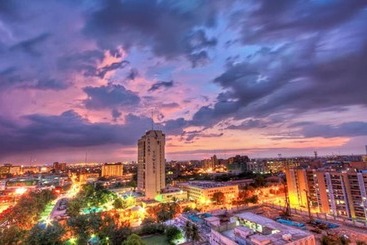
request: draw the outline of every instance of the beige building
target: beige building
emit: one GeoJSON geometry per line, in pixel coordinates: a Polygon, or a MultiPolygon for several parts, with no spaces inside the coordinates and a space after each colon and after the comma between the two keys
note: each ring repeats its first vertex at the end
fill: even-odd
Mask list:
{"type": "Polygon", "coordinates": [[[237,184],[229,184],[216,182],[204,181],[193,181],[185,183],[181,184],[183,190],[187,191],[188,199],[191,200],[196,201],[200,204],[209,204],[213,197],[214,193],[218,192],[222,192],[224,194],[226,202],[231,203],[233,199],[238,197],[239,190],[237,184]]]}
{"type": "Polygon", "coordinates": [[[102,165],[101,172],[101,176],[105,177],[108,176],[123,176],[123,168],[122,163],[118,163],[110,164],[106,163],[102,165]]]}
{"type": "Polygon", "coordinates": [[[358,172],[354,171],[313,170],[299,169],[290,169],[286,171],[288,191],[290,203],[291,207],[307,207],[307,198],[306,193],[308,193],[309,201],[313,212],[320,212],[345,218],[361,220],[366,220],[367,216],[367,196],[366,192],[367,188],[367,171],[362,171],[358,172]]]}
{"type": "Polygon", "coordinates": [[[138,191],[144,193],[146,198],[153,199],[165,188],[165,135],[162,131],[158,130],[150,130],[140,139],[138,141],[138,166],[137,187],[138,191]]]}

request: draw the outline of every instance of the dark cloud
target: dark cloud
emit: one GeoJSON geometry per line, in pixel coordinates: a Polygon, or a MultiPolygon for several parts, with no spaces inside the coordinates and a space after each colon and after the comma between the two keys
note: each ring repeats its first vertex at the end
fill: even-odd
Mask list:
{"type": "Polygon", "coordinates": [[[215,138],[220,137],[224,135],[224,133],[206,133],[202,130],[196,130],[192,131],[184,131],[181,136],[181,139],[186,141],[187,142],[191,142],[195,140],[195,139],[202,138],[210,138],[214,137],[215,138]]]}
{"type": "Polygon", "coordinates": [[[122,114],[122,113],[116,109],[113,109],[111,112],[111,114],[115,122],[122,114]]]}
{"type": "Polygon", "coordinates": [[[202,51],[198,53],[193,53],[188,56],[188,58],[192,63],[192,67],[194,68],[208,64],[210,60],[206,51],[202,51]]]}
{"type": "Polygon", "coordinates": [[[304,125],[300,131],[297,132],[307,138],[312,137],[322,137],[326,138],[341,137],[346,137],[367,136],[367,122],[354,121],[356,122],[349,122],[340,124],[335,126],[331,125],[322,124],[314,123],[308,123],[304,125]]]}
{"type": "Polygon", "coordinates": [[[37,78],[29,77],[27,80],[27,77],[23,77],[20,73],[19,68],[12,67],[0,72],[0,88],[2,87],[4,88],[15,87],[23,89],[30,89],[49,90],[53,90],[57,91],[59,90],[63,90],[69,87],[70,83],[69,82],[50,78],[37,78]]]}
{"type": "Polygon", "coordinates": [[[291,35],[311,34],[317,32],[324,31],[335,27],[351,19],[361,13],[367,5],[365,1],[356,0],[346,1],[309,1],[295,0],[297,1],[288,0],[272,1],[263,0],[254,2],[258,6],[257,10],[252,12],[248,15],[241,15],[240,10],[235,16],[234,20],[237,20],[233,24],[238,26],[239,18],[242,26],[243,43],[264,41],[268,43],[278,40],[288,40],[291,35]]]}
{"type": "Polygon", "coordinates": [[[67,82],[63,82],[58,80],[52,79],[47,79],[45,80],[39,80],[33,85],[28,86],[28,88],[38,89],[43,90],[63,90],[67,88],[68,88],[69,84],[67,82]]]}
{"type": "Polygon", "coordinates": [[[132,68],[132,70],[131,68],[127,76],[126,77],[127,80],[135,80],[135,78],[139,76],[139,73],[137,69],[132,68]]]}
{"type": "Polygon", "coordinates": [[[180,107],[180,105],[178,103],[174,102],[170,103],[164,103],[158,106],[161,108],[167,108],[171,109],[180,107]]]}
{"type": "Polygon", "coordinates": [[[85,28],[85,32],[87,36],[95,38],[101,47],[109,49],[117,46],[123,44],[124,48],[128,49],[133,46],[143,46],[150,47],[155,55],[165,57],[169,59],[182,55],[184,56],[196,53],[202,49],[216,45],[216,39],[207,37],[203,28],[209,28],[215,26],[218,10],[231,4],[224,5],[224,1],[218,1],[214,2],[206,0],[192,1],[184,1],[130,0],[122,1],[116,0],[110,1],[101,1],[100,8],[89,15],[87,24],[85,28]],[[196,27],[203,27],[199,30],[194,30],[196,27]]]}
{"type": "Polygon", "coordinates": [[[255,119],[244,120],[240,125],[232,125],[226,128],[228,129],[243,130],[247,130],[255,128],[263,128],[267,127],[267,124],[263,120],[255,119]]]}
{"type": "Polygon", "coordinates": [[[98,72],[97,67],[100,62],[102,62],[103,58],[104,58],[104,54],[102,50],[87,50],[89,51],[84,51],[76,53],[61,56],[57,61],[57,67],[63,71],[66,72],[70,72],[77,71],[86,76],[95,76],[98,72]]]}
{"type": "Polygon", "coordinates": [[[150,124],[150,119],[145,117],[141,117],[130,114],[125,117],[125,124],[92,123],[82,117],[72,110],[64,112],[60,115],[54,116],[36,114],[25,116],[27,124],[23,126],[17,124],[0,118],[0,138],[7,139],[1,142],[0,154],[5,155],[16,153],[28,152],[41,149],[45,150],[52,149],[72,147],[77,147],[98,146],[112,144],[117,144],[123,146],[132,146],[136,144],[138,138],[143,134],[150,124]]]}
{"type": "Polygon", "coordinates": [[[355,37],[351,39],[360,38],[360,49],[337,55],[329,55],[323,58],[320,53],[324,49],[316,43],[321,39],[310,39],[306,41],[290,43],[276,48],[263,48],[242,62],[228,67],[226,71],[214,80],[224,91],[217,96],[217,102],[212,106],[203,106],[193,116],[193,125],[211,126],[226,118],[231,117],[238,119],[243,119],[251,117],[266,117],[276,112],[287,111],[291,113],[302,113],[310,110],[327,111],[340,111],[343,107],[352,105],[367,106],[367,98],[364,93],[367,89],[367,84],[364,79],[367,75],[367,71],[364,66],[367,61],[367,36],[355,37]]]}
{"type": "Polygon", "coordinates": [[[126,107],[135,105],[139,104],[140,100],[139,96],[132,91],[128,90],[122,85],[117,85],[109,84],[105,86],[95,87],[88,86],[82,90],[89,96],[84,102],[85,106],[89,109],[94,109],[98,110],[99,109],[119,107],[126,107]]]}
{"type": "Polygon", "coordinates": [[[21,51],[29,54],[33,56],[39,56],[42,54],[41,49],[42,51],[42,46],[41,44],[47,40],[50,36],[50,34],[48,33],[44,33],[36,37],[23,41],[22,41],[15,45],[10,48],[10,51],[21,51]]]}
{"type": "Polygon", "coordinates": [[[113,63],[110,65],[105,66],[97,70],[97,71],[96,75],[101,78],[104,78],[107,72],[113,71],[119,69],[126,67],[130,63],[127,61],[120,61],[122,62],[117,62],[113,63]]]}
{"type": "Polygon", "coordinates": [[[183,118],[179,118],[177,119],[167,120],[163,125],[164,131],[165,131],[170,135],[179,135],[183,134],[184,131],[183,130],[184,127],[188,126],[188,122],[183,118]]]}
{"type": "Polygon", "coordinates": [[[150,89],[147,91],[151,91],[150,92],[158,90],[162,88],[169,88],[173,87],[174,83],[173,81],[167,81],[169,82],[164,81],[160,81],[152,85],[150,89]]]}

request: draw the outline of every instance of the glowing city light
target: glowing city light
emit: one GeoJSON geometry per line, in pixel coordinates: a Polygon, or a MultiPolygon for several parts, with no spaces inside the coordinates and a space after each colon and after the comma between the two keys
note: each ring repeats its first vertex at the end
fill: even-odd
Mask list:
{"type": "Polygon", "coordinates": [[[27,189],[23,187],[19,187],[21,188],[17,188],[15,191],[15,194],[18,195],[23,195],[27,190],[27,189]]]}

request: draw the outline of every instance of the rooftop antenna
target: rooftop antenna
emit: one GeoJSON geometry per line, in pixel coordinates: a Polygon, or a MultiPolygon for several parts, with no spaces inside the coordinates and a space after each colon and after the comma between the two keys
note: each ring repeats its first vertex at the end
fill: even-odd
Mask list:
{"type": "Polygon", "coordinates": [[[154,130],[154,111],[152,108],[151,113],[151,129],[154,130]]]}

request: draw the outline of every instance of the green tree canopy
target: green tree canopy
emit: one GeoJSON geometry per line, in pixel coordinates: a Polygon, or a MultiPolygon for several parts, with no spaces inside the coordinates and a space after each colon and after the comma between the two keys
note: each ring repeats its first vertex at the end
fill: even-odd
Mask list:
{"type": "Polygon", "coordinates": [[[225,196],[223,192],[216,192],[213,194],[212,201],[215,203],[220,205],[225,203],[225,196]]]}
{"type": "Polygon", "coordinates": [[[122,243],[122,245],[145,245],[145,244],[141,238],[141,237],[135,234],[131,234],[127,239],[127,240],[122,243]]]}
{"type": "Polygon", "coordinates": [[[27,236],[25,244],[32,245],[51,245],[49,244],[56,245],[63,244],[63,236],[65,232],[64,228],[57,222],[53,222],[52,224],[43,226],[37,225],[34,226],[30,231],[29,235],[27,236]]]}

